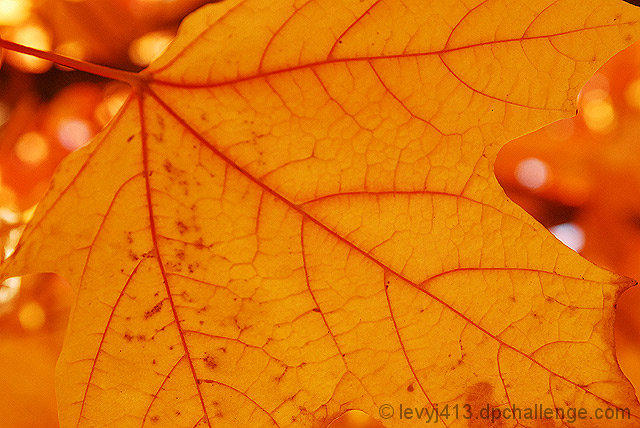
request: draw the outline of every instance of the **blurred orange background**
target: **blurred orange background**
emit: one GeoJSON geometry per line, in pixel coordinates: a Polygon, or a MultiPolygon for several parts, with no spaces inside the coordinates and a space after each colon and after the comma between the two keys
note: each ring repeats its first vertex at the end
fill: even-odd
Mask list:
{"type": "MultiPolygon", "coordinates": [[[[594,263],[633,278],[640,278],[640,43],[617,55],[593,77],[579,95],[579,116],[557,122],[508,144],[499,155],[495,171],[507,194],[564,242],[594,263]]],[[[11,52],[4,52],[0,74],[0,244],[9,255],[33,209],[46,190],[57,163],[67,154],[85,144],[116,112],[128,94],[128,87],[11,52]]],[[[0,33],[5,39],[89,61],[133,71],[143,68],[163,51],[173,36],[182,17],[206,1],[195,0],[0,0],[0,33]]],[[[7,427],[58,427],[54,389],[54,366],[62,343],[72,295],[67,283],[53,275],[37,275],[10,280],[0,292],[0,422],[7,427]]],[[[616,328],[617,351],[621,367],[639,391],[640,386],[640,289],[631,289],[619,301],[616,328]]],[[[378,428],[382,426],[355,411],[332,423],[331,428],[378,428]]]]}

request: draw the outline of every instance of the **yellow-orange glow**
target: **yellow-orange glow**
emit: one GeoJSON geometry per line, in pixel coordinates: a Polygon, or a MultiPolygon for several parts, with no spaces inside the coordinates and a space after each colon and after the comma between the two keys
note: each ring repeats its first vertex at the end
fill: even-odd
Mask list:
{"type": "Polygon", "coordinates": [[[583,108],[583,116],[585,123],[590,130],[600,133],[605,133],[611,131],[615,124],[615,111],[611,101],[607,98],[602,99],[594,99],[585,101],[583,108]]]}
{"type": "Polygon", "coordinates": [[[43,327],[46,320],[46,315],[43,308],[38,302],[34,301],[30,301],[25,304],[19,309],[18,316],[20,323],[25,330],[33,331],[41,329],[43,327]]]}
{"type": "Polygon", "coordinates": [[[8,233],[8,238],[5,243],[4,252],[5,258],[9,257],[14,252],[22,233],[22,228],[14,228],[8,233]]]}
{"type": "Polygon", "coordinates": [[[22,212],[22,222],[26,224],[27,223],[32,219],[34,214],[37,207],[37,205],[35,205],[30,208],[22,212]]]}
{"type": "Polygon", "coordinates": [[[8,279],[1,284],[0,291],[0,315],[10,309],[5,306],[6,304],[11,302],[17,295],[20,289],[21,281],[21,277],[13,277],[8,279]]]}
{"type": "MultiPolygon", "coordinates": [[[[8,39],[14,42],[22,45],[47,51],[51,50],[52,41],[50,33],[42,26],[37,24],[29,24],[15,28],[12,32],[8,34],[8,39]]],[[[11,52],[7,52],[6,58],[8,63],[26,72],[33,73],[43,73],[51,68],[51,62],[27,55],[11,52]]]]}
{"type": "Polygon", "coordinates": [[[173,38],[173,35],[167,32],[160,31],[146,34],[133,41],[129,48],[129,56],[132,62],[140,66],[147,66],[154,60],[163,53],[173,38]]]}
{"type": "Polygon", "coordinates": [[[636,109],[640,110],[640,79],[636,79],[636,80],[630,83],[625,92],[625,98],[628,104],[632,107],[636,109]]]}
{"type": "MultiPolygon", "coordinates": [[[[55,49],[55,52],[65,56],[77,59],[82,60],[86,59],[87,53],[87,46],[79,41],[68,41],[58,45],[55,49]]],[[[60,67],[66,69],[66,67],[60,67]]]]}
{"type": "Polygon", "coordinates": [[[43,162],[49,156],[49,149],[47,140],[42,134],[35,132],[27,132],[20,137],[15,145],[14,150],[18,158],[23,162],[30,165],[37,165],[43,162]]]}
{"type": "Polygon", "coordinates": [[[25,21],[29,17],[32,5],[30,0],[0,0],[0,26],[13,26],[18,25],[25,21]]]}

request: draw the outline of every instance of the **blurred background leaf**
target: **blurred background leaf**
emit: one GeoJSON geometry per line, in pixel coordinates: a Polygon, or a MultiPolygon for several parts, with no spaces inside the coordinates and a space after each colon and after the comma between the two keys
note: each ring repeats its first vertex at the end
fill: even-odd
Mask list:
{"type": "MultiPolygon", "coordinates": [[[[495,169],[496,175],[510,197],[552,231],[560,240],[593,262],[616,272],[636,279],[640,278],[640,45],[636,44],[616,56],[595,74],[578,96],[578,116],[557,122],[509,143],[500,153],[495,169]]],[[[631,289],[619,300],[616,323],[616,338],[618,357],[621,367],[638,391],[640,386],[640,289],[631,289]]]]}

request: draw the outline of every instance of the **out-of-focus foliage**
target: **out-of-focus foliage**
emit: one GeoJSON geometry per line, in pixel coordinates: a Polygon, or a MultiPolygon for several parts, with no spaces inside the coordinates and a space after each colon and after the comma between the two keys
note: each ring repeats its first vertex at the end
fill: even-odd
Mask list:
{"type": "MultiPolygon", "coordinates": [[[[46,50],[50,50],[76,58],[131,69],[148,64],[138,62],[140,52],[133,51],[137,45],[136,40],[146,35],[159,33],[172,36],[178,23],[188,13],[208,1],[204,0],[2,0],[0,4],[0,31],[5,39],[46,50]]],[[[51,64],[37,59],[18,54],[8,53],[8,62],[27,72],[44,72],[50,68],[51,64]]],[[[143,55],[152,56],[165,47],[169,39],[164,39],[164,47],[161,42],[155,49],[149,49],[150,45],[146,45],[147,51],[143,55]]]]}
{"type": "Polygon", "coordinates": [[[24,278],[18,295],[9,302],[0,303],[0,418],[2,427],[57,427],[57,410],[54,395],[54,382],[53,373],[67,322],[71,292],[67,284],[55,275],[33,275],[24,278]]]}
{"type": "MultiPolygon", "coordinates": [[[[496,174],[509,196],[555,233],[559,238],[593,262],[630,277],[640,280],[640,116],[640,45],[635,44],[615,57],[596,73],[579,95],[578,116],[557,122],[538,131],[513,141],[503,148],[496,164],[496,174]]],[[[640,292],[634,288],[625,293],[618,306],[616,325],[617,352],[623,370],[638,390],[640,382],[640,292]]]]}

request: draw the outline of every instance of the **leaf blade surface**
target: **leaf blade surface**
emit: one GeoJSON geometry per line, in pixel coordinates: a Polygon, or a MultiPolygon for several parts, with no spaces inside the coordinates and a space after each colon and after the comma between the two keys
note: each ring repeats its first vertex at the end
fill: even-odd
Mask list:
{"type": "MultiPolygon", "coordinates": [[[[375,415],[382,403],[418,406],[472,403],[477,406],[532,405],[583,407],[638,407],[632,389],[616,365],[612,337],[615,298],[631,283],[596,267],[566,248],[504,196],[491,171],[496,152],[506,140],[573,112],[577,91],[598,65],[637,36],[639,11],[619,2],[530,1],[461,3],[308,1],[304,3],[237,1],[208,6],[187,19],[174,46],[145,73],[149,80],[94,143],[65,162],[7,270],[18,274],[37,259],[41,266],[67,275],[78,291],[77,301],[59,368],[59,397],[62,426],[322,426],[346,408],[358,408],[375,415]],[[42,246],[44,236],[61,242],[55,250],[42,246]]],[[[442,422],[445,426],[467,426],[465,419],[442,422]]],[[[406,421],[390,419],[387,426],[405,426],[406,421]]],[[[615,421],[621,426],[634,426],[633,421],[615,421]]]]}

